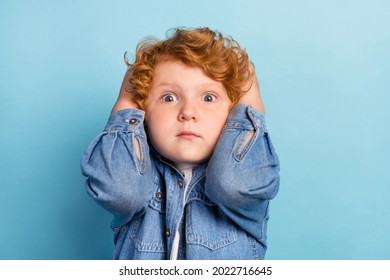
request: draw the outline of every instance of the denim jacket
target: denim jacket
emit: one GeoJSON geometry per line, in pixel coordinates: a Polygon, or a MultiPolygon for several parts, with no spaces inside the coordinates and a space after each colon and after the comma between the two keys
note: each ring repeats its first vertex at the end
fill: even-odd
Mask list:
{"type": "Polygon", "coordinates": [[[279,187],[279,161],[266,129],[263,113],[242,104],[237,104],[231,112],[210,160],[195,167],[190,182],[186,184],[184,176],[175,166],[156,152],[148,143],[144,125],[144,112],[136,109],[126,109],[112,113],[103,132],[94,139],[83,154],[81,161],[82,173],[87,176],[86,187],[88,194],[113,215],[112,225],[115,245],[114,259],[170,259],[175,235],[180,235],[176,259],[263,259],[266,251],[266,235],[270,200],[277,194],[279,187]],[[139,144],[141,153],[140,158],[135,154],[135,141],[139,144]],[[248,143],[244,144],[247,137],[253,131],[254,135],[248,143]]]}

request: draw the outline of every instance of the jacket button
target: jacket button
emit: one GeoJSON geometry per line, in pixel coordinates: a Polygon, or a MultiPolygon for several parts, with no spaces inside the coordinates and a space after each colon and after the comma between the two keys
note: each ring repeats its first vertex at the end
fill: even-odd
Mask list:
{"type": "Polygon", "coordinates": [[[183,186],[183,185],[182,181],[178,180],[177,183],[177,184],[179,187],[180,188],[184,187],[183,186]]]}
{"type": "Polygon", "coordinates": [[[157,192],[156,197],[159,201],[160,200],[162,199],[162,193],[161,192],[157,192]]]}
{"type": "Polygon", "coordinates": [[[165,233],[167,237],[170,237],[171,233],[169,228],[167,229],[166,229],[165,233]]]}
{"type": "Polygon", "coordinates": [[[132,119],[131,119],[127,122],[130,124],[134,124],[138,122],[138,120],[134,118],[132,119]]]}

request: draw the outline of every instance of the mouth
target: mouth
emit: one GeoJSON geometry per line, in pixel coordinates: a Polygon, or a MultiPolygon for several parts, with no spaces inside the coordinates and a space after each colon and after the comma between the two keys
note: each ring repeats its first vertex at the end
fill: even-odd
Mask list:
{"type": "Polygon", "coordinates": [[[201,137],[195,133],[191,131],[183,131],[181,132],[176,136],[182,139],[193,139],[199,137],[201,137]]]}

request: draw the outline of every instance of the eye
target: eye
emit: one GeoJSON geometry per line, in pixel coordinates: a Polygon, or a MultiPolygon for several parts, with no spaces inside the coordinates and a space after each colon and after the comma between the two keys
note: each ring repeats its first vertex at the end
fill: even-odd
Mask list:
{"type": "Polygon", "coordinates": [[[168,94],[166,94],[161,98],[163,102],[172,102],[177,100],[177,98],[174,94],[170,93],[168,94]]]}
{"type": "Polygon", "coordinates": [[[202,96],[202,100],[206,102],[215,102],[217,99],[217,97],[213,94],[208,93],[202,96]]]}

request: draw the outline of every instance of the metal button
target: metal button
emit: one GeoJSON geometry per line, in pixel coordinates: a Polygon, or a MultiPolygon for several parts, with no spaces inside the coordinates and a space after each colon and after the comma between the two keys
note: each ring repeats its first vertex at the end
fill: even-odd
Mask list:
{"type": "Polygon", "coordinates": [[[134,118],[132,119],[131,119],[127,122],[130,124],[134,124],[138,122],[138,120],[134,118]]]}
{"type": "Polygon", "coordinates": [[[156,197],[159,201],[160,200],[162,199],[162,193],[161,192],[157,192],[156,197]]]}
{"type": "Polygon", "coordinates": [[[167,237],[170,237],[171,233],[169,228],[167,229],[166,229],[165,233],[167,237]]]}
{"type": "Polygon", "coordinates": [[[184,187],[183,186],[183,185],[182,181],[178,180],[177,183],[180,188],[184,187]]]}

